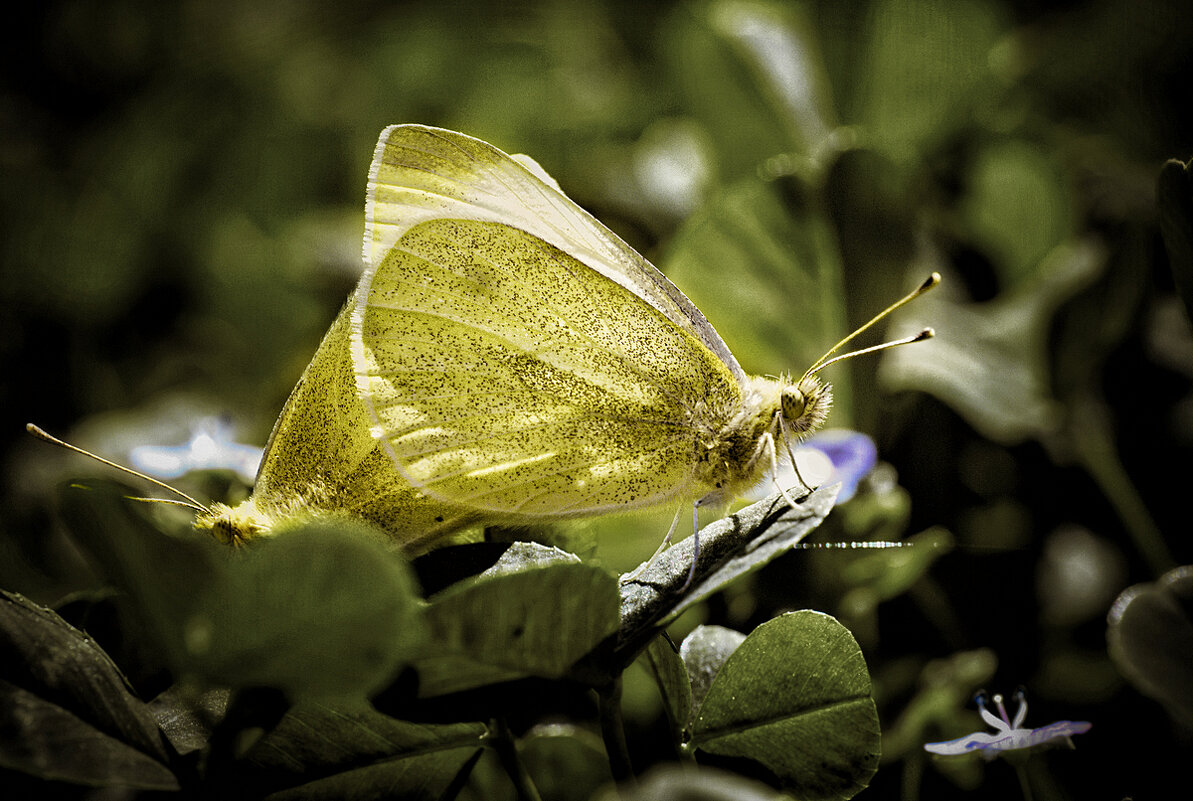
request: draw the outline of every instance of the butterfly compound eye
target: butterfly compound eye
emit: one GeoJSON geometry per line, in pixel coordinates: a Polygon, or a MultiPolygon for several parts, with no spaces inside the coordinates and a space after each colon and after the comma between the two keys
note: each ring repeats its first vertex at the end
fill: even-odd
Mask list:
{"type": "Polygon", "coordinates": [[[785,387],[781,396],[781,404],[783,416],[788,420],[793,422],[799,419],[805,412],[808,404],[808,400],[803,391],[796,387],[785,387]]]}

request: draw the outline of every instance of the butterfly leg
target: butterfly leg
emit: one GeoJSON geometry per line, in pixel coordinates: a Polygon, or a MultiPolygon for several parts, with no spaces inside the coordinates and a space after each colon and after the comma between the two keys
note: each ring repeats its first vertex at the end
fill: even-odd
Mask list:
{"type": "Polygon", "coordinates": [[[777,415],[778,429],[794,472],[798,481],[805,491],[811,492],[815,489],[803,479],[798,467],[791,444],[791,437],[788,436],[783,417],[777,415]]]}
{"type": "Polygon", "coordinates": [[[632,572],[621,579],[621,583],[628,583],[635,580],[640,574],[650,566],[659,555],[671,545],[673,535],[677,528],[683,507],[681,506],[676,513],[664,538],[652,556],[632,572]]]}
{"type": "Polygon", "coordinates": [[[698,511],[700,503],[698,501],[693,503],[692,508],[693,536],[693,550],[691,562],[688,575],[678,592],[683,593],[691,584],[694,578],[700,553],[699,528],[698,511]]]}
{"type": "MultiPolygon", "coordinates": [[[[695,576],[700,550],[698,513],[700,502],[696,501],[692,505],[693,541],[693,552],[688,574],[684,582],[676,592],[682,594],[691,584],[695,576]]],[[[630,574],[621,578],[621,583],[628,583],[634,581],[669,546],[673,535],[678,525],[680,514],[683,510],[682,506],[676,514],[663,541],[652,556],[630,574]]]]}
{"type": "MultiPolygon", "coordinates": [[[[763,453],[769,457],[772,481],[784,499],[792,509],[798,508],[795,501],[786,490],[778,482],[778,461],[774,437],[769,431],[764,433],[759,440],[758,449],[755,459],[763,453]]],[[[797,479],[806,486],[796,470],[797,479]]],[[[792,462],[794,467],[794,458],[792,453],[792,462]]]]}

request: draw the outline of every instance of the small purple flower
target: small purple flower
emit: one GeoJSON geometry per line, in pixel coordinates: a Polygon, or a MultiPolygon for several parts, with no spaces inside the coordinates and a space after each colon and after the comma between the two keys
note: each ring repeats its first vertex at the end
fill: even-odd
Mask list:
{"type": "Polygon", "coordinates": [[[999,712],[998,718],[986,708],[987,700],[985,691],[979,693],[975,698],[981,716],[985,722],[995,729],[993,733],[977,732],[949,741],[925,744],[924,748],[929,752],[944,755],[957,755],[979,750],[986,760],[996,758],[1000,752],[1033,748],[1066,740],[1073,735],[1088,732],[1093,724],[1085,721],[1058,721],[1036,729],[1021,728],[1027,712],[1027,704],[1024,691],[1020,688],[1015,695],[1020,703],[1013,721],[1008,717],[1001,694],[995,694],[992,699],[999,712]]]}
{"type": "Polygon", "coordinates": [[[844,502],[853,496],[861,479],[873,469],[877,461],[877,449],[872,439],[865,434],[845,429],[831,429],[817,433],[802,443],[800,447],[816,450],[825,455],[832,464],[832,472],[824,484],[841,483],[842,487],[837,499],[838,503],[844,502]]]}
{"type": "Polygon", "coordinates": [[[813,488],[840,483],[841,487],[836,503],[842,503],[853,496],[861,479],[874,467],[877,461],[876,445],[867,435],[845,429],[832,429],[815,434],[794,447],[794,454],[799,466],[799,478],[787,459],[780,462],[775,480],[769,476],[755,488],[743,494],[744,499],[754,501],[767,497],[773,490],[776,480],[780,486],[799,489],[806,484],[813,488]]]}
{"type": "Polygon", "coordinates": [[[139,446],[132,449],[128,457],[134,467],[144,473],[163,480],[174,479],[191,471],[223,469],[232,470],[249,483],[254,480],[264,449],[235,442],[232,438],[233,428],[219,417],[206,417],[199,420],[192,429],[192,436],[188,444],[177,446],[139,446]]]}

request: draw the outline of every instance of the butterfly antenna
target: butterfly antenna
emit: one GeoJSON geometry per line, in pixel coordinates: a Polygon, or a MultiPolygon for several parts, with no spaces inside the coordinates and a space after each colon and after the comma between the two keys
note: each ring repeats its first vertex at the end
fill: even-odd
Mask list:
{"type": "Polygon", "coordinates": [[[837,362],[863,355],[926,340],[936,336],[933,328],[925,328],[917,334],[858,350],[845,353],[821,362],[815,369],[809,371],[809,375],[837,362]]]}
{"type": "Polygon", "coordinates": [[[931,338],[935,334],[931,328],[927,328],[915,335],[833,357],[844,346],[898,309],[940,284],[941,278],[939,272],[933,272],[920,286],[880,312],[863,325],[838,342],[813,364],[804,375],[804,379],[832,364],[842,360],[931,338]]]}
{"type": "Polygon", "coordinates": [[[34,424],[27,422],[26,427],[27,432],[42,440],[90,458],[108,466],[137,477],[162,488],[180,497],[181,501],[169,499],[143,498],[133,498],[140,501],[168,503],[187,507],[201,513],[209,513],[209,509],[198,501],[180,490],[157,479],[128,467],[119,464],[59,439],[53,436],[34,424]]]}

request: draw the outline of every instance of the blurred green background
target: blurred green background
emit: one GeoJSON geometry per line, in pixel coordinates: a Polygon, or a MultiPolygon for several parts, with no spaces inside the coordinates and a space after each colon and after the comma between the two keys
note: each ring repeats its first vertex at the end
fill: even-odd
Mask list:
{"type": "MultiPolygon", "coordinates": [[[[1120,590],[1193,560],[1184,497],[1193,453],[1193,334],[1174,278],[1193,270],[1179,246],[1170,268],[1155,185],[1165,160],[1193,157],[1189,76],[1193,75],[1193,8],[1185,2],[151,2],[149,0],[29,3],[6,25],[0,90],[0,358],[4,359],[0,585],[48,603],[97,580],[55,523],[49,496],[64,476],[94,472],[28,437],[27,420],[122,461],[133,444],[185,441],[191,423],[204,414],[228,415],[243,439],[259,443],[358,275],[365,175],[378,133],[387,123],[419,121],[472,135],[539,161],[579,203],[659,265],[707,314],[748,372],[797,374],[850,326],[939,269],[947,283],[892,322],[890,335],[932,324],[939,338],[832,374],[841,400],[831,423],[874,435],[885,466],[869,493],[840,510],[838,536],[928,532],[953,550],[917,569],[878,564],[877,575],[849,580],[843,555],[796,553],[702,614],[746,631],[776,610],[807,605],[837,614],[859,634],[873,673],[888,740],[885,763],[865,797],[978,797],[1017,792],[1013,772],[926,764],[919,744],[960,734],[928,725],[926,687],[954,687],[945,705],[959,714],[978,681],[1008,693],[1025,683],[1034,703],[1029,725],[1061,717],[1092,720],[1076,752],[1050,755],[1041,781],[1057,798],[1117,798],[1158,793],[1177,775],[1189,732],[1126,679],[1107,654],[1105,615],[1120,590]]],[[[227,477],[206,477],[196,490],[209,496],[246,491],[227,477]]],[[[1190,222],[1178,214],[1164,231],[1171,249],[1190,222]]]]}

